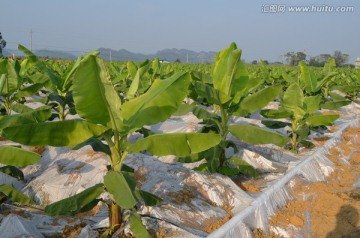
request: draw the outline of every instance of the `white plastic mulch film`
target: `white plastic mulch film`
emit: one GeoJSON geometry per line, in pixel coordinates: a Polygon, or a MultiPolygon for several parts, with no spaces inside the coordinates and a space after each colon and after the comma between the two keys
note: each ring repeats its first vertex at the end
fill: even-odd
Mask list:
{"type": "Polygon", "coordinates": [[[301,162],[290,162],[288,171],[280,178],[268,187],[258,196],[254,200],[250,206],[238,213],[218,229],[206,237],[209,238],[244,238],[253,237],[252,229],[259,228],[268,233],[268,218],[274,214],[276,210],[284,206],[291,198],[291,194],[289,190],[289,182],[296,176],[300,176],[309,182],[324,181],[329,174],[333,171],[333,164],[327,157],[329,149],[336,145],[341,139],[341,135],[347,128],[357,126],[359,123],[359,119],[354,119],[343,124],[339,130],[332,134],[331,138],[320,148],[315,151],[309,156],[299,161],[301,162]]]}

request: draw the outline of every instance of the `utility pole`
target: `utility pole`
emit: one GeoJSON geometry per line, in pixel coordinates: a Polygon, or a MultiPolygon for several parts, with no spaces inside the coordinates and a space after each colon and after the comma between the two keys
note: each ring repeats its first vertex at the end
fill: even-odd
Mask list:
{"type": "Polygon", "coordinates": [[[187,64],[188,62],[188,52],[187,54],[187,64]]]}
{"type": "Polygon", "coordinates": [[[110,49],[110,63],[112,62],[112,54],[111,53],[112,53],[110,49]]]}
{"type": "Polygon", "coordinates": [[[32,44],[32,28],[30,31],[30,50],[33,51],[32,44]]]}

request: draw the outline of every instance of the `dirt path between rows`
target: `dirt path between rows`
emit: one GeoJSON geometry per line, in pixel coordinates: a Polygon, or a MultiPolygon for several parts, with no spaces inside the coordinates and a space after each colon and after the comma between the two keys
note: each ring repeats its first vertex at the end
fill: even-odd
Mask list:
{"type": "Polygon", "coordinates": [[[328,238],[339,237],[360,237],[360,188],[353,187],[360,179],[360,127],[355,128],[350,128],[343,133],[341,142],[332,148],[328,157],[335,165],[335,171],[328,177],[326,182],[319,182],[307,184],[300,180],[296,180],[292,192],[295,199],[291,201],[281,210],[276,212],[269,222],[272,230],[277,227],[278,231],[276,235],[271,231],[270,237],[283,237],[279,231],[283,230],[290,231],[290,237],[314,237],[319,238],[324,237],[328,238]]]}

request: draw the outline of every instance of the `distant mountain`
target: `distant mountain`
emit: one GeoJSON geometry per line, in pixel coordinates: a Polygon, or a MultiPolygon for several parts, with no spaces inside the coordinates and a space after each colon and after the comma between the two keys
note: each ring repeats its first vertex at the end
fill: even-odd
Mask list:
{"type": "Polygon", "coordinates": [[[197,63],[201,63],[212,62],[216,53],[217,52],[197,52],[189,50],[183,49],[166,49],[158,51],[156,54],[147,54],[133,53],[129,51],[122,49],[118,51],[106,48],[97,49],[101,52],[99,56],[106,60],[110,60],[110,53],[111,55],[111,59],[115,61],[143,61],[147,59],[159,58],[161,60],[172,62],[179,60],[182,62],[197,63]]]}
{"type": "Polygon", "coordinates": [[[160,59],[172,62],[176,61],[177,59],[181,61],[181,62],[200,63],[204,63],[209,62],[207,63],[212,63],[216,52],[203,52],[205,51],[200,52],[190,51],[192,50],[181,49],[179,50],[174,48],[172,49],[166,49],[159,51],[156,53],[156,57],[160,59]]]}
{"type": "MultiPolygon", "coordinates": [[[[165,61],[172,62],[179,60],[182,62],[197,63],[212,63],[216,52],[211,51],[207,52],[202,51],[198,52],[193,51],[184,49],[167,49],[161,50],[153,54],[148,54],[134,53],[124,49],[118,50],[118,51],[107,48],[101,48],[97,50],[100,51],[100,57],[106,60],[110,60],[110,53],[112,61],[134,61],[139,62],[144,61],[147,59],[151,59],[158,58],[165,61]]],[[[35,55],[46,58],[45,57],[53,59],[76,59],[79,55],[72,54],[62,51],[58,51],[42,49],[34,51],[35,55]]],[[[22,52],[18,50],[8,49],[3,49],[3,56],[9,56],[12,54],[19,56],[25,56],[22,52]]]]}
{"type": "MultiPolygon", "coordinates": [[[[39,57],[45,58],[56,59],[68,59],[73,60],[77,58],[75,55],[61,51],[57,51],[42,49],[44,50],[38,50],[34,51],[34,54],[39,57]]],[[[24,53],[16,49],[3,49],[3,55],[7,57],[13,55],[11,54],[15,54],[17,56],[25,56],[24,53]]]]}
{"type": "Polygon", "coordinates": [[[124,49],[117,51],[107,48],[101,48],[97,50],[100,51],[100,57],[106,60],[110,60],[110,56],[113,61],[143,61],[150,58],[155,58],[154,55],[149,55],[138,53],[133,53],[124,49]]]}
{"type": "Polygon", "coordinates": [[[49,58],[54,59],[68,59],[73,60],[78,58],[75,55],[61,51],[57,51],[42,49],[44,50],[37,50],[33,53],[39,57],[49,58]]]}

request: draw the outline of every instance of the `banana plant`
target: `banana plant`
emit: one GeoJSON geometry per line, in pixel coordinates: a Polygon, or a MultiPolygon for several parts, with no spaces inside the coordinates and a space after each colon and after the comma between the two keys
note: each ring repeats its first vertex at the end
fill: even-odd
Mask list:
{"type": "Polygon", "coordinates": [[[330,91],[336,88],[336,80],[339,74],[332,69],[336,66],[334,58],[330,58],[326,63],[323,68],[321,72],[317,75],[312,71],[308,68],[304,62],[300,62],[299,67],[300,71],[299,80],[299,84],[305,96],[315,96],[321,100],[320,108],[326,109],[330,109],[335,110],[343,106],[345,106],[351,103],[351,101],[344,98],[335,97],[329,99],[329,95],[334,95],[330,91]]]}
{"type": "Polygon", "coordinates": [[[114,63],[110,64],[110,68],[116,74],[112,74],[116,77],[112,81],[121,98],[123,102],[134,98],[142,94],[147,91],[153,82],[157,78],[164,78],[164,75],[162,75],[162,68],[159,59],[155,58],[153,61],[147,60],[143,62],[138,65],[131,61],[127,62],[120,70],[114,63]]]}
{"type": "Polygon", "coordinates": [[[345,96],[341,96],[333,92],[331,92],[333,97],[339,99],[339,101],[344,100],[342,101],[346,100],[349,102],[353,101],[359,104],[360,100],[359,101],[360,93],[360,70],[356,68],[354,72],[352,72],[342,73],[338,80],[337,84],[333,85],[330,89],[333,90],[337,90],[345,94],[345,96]]]}
{"type": "Polygon", "coordinates": [[[146,125],[151,125],[165,120],[171,116],[177,109],[186,95],[191,79],[188,73],[179,72],[166,79],[156,79],[147,92],[123,103],[113,85],[103,61],[97,57],[97,53],[90,53],[80,59],[73,75],[73,97],[77,113],[82,119],[27,124],[19,126],[8,127],[3,130],[4,137],[28,145],[72,146],[94,142],[108,154],[110,164],[108,172],[104,177],[104,183],[93,186],[76,195],[49,205],[45,208],[45,212],[50,215],[71,215],[91,209],[100,201],[99,196],[104,191],[110,193],[111,201],[105,201],[109,208],[109,215],[110,227],[105,235],[109,235],[116,229],[121,228],[128,220],[132,231],[136,237],[149,237],[148,233],[142,224],[140,217],[135,211],[142,200],[147,205],[158,205],[162,200],[150,193],[136,188],[134,174],[123,162],[129,152],[138,152],[146,149],[157,155],[171,154],[182,156],[201,152],[220,143],[220,136],[196,133],[154,134],[138,141],[134,144],[129,143],[127,139],[128,135],[146,125]],[[163,146],[165,140],[169,146],[163,146]]]}
{"type": "MultiPolygon", "coordinates": [[[[39,59],[38,57],[25,47],[19,44],[18,49],[20,50],[29,57],[25,61],[28,68],[32,66],[36,69],[39,74],[35,74],[34,77],[29,76],[30,80],[32,80],[37,83],[42,84],[49,90],[43,92],[47,95],[47,99],[46,103],[54,106],[54,108],[57,112],[57,117],[61,120],[65,120],[68,114],[75,114],[75,111],[71,87],[72,87],[73,74],[75,70],[80,63],[81,57],[65,70],[64,74],[60,75],[57,71],[52,68],[50,64],[46,62],[39,59]]],[[[98,52],[94,52],[94,54],[98,54],[98,52]]]]}
{"type": "Polygon", "coordinates": [[[147,59],[146,61],[142,63],[137,68],[136,65],[132,62],[128,62],[127,67],[128,65],[129,75],[131,74],[132,81],[131,82],[130,86],[127,91],[126,96],[126,100],[129,100],[134,98],[145,92],[150,86],[152,82],[151,83],[151,78],[147,75],[146,75],[149,70],[151,66],[151,62],[147,59]]]}
{"type": "MultiPolygon", "coordinates": [[[[25,167],[25,166],[37,163],[40,159],[40,155],[37,154],[31,151],[26,150],[13,146],[9,146],[3,145],[5,146],[0,146],[0,163],[5,166],[0,166],[0,172],[6,174],[15,178],[19,180],[24,180],[24,175],[18,167],[25,167]]],[[[0,196],[5,197],[14,202],[22,204],[26,204],[35,205],[35,202],[27,196],[16,189],[12,185],[6,184],[0,184],[0,196]]]]}
{"type": "MultiPolygon", "coordinates": [[[[200,119],[203,119],[204,126],[202,132],[219,135],[221,136],[221,143],[202,153],[181,159],[182,162],[194,162],[205,158],[208,162],[197,169],[202,171],[207,170],[211,172],[218,172],[229,175],[244,173],[254,176],[258,176],[255,170],[240,158],[234,157],[226,157],[226,148],[233,147],[236,151],[236,146],[228,138],[229,133],[244,142],[254,144],[274,144],[282,146],[289,140],[281,135],[258,127],[250,124],[244,124],[238,125],[229,123],[232,116],[246,116],[264,107],[278,95],[283,87],[277,85],[260,89],[264,80],[257,78],[250,78],[244,63],[241,60],[241,50],[237,48],[236,44],[232,43],[229,47],[221,51],[216,55],[213,70],[212,77],[205,77],[198,81],[193,82],[195,92],[192,93],[193,100],[201,103],[207,106],[214,105],[214,112],[210,112],[199,105],[195,104],[187,104],[182,106],[176,114],[180,115],[191,112],[200,119]]],[[[197,74],[199,78],[204,74],[197,74]]]]}
{"type": "Polygon", "coordinates": [[[33,95],[38,92],[38,90],[43,86],[40,84],[34,84],[28,85],[30,84],[25,85],[24,78],[20,75],[21,67],[19,61],[5,58],[0,60],[0,107],[4,107],[5,111],[6,112],[2,114],[10,115],[13,110],[15,105],[24,103],[24,97],[33,95]]]}
{"type": "Polygon", "coordinates": [[[316,129],[316,127],[330,125],[340,116],[336,114],[324,115],[315,112],[320,109],[321,97],[320,95],[312,96],[304,96],[304,93],[298,82],[293,82],[282,95],[281,102],[281,106],[278,110],[270,109],[261,110],[261,115],[267,118],[275,119],[286,118],[290,120],[290,123],[274,120],[263,120],[262,123],[268,127],[274,129],[282,128],[288,126],[290,127],[290,138],[291,136],[290,150],[297,152],[299,143],[310,147],[312,143],[306,140],[311,130],[316,129]]]}

